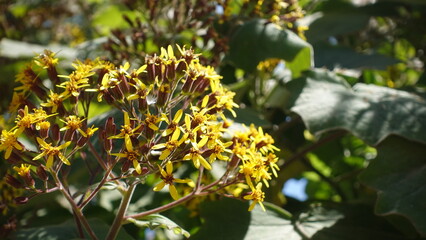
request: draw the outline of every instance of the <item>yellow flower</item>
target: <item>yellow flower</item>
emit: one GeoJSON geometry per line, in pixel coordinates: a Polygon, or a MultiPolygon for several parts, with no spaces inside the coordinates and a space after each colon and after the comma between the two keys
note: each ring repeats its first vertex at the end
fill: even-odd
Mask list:
{"type": "Polygon", "coordinates": [[[66,98],[65,95],[61,94],[54,93],[51,89],[48,97],[49,97],[46,103],[41,103],[40,105],[44,107],[52,107],[52,111],[50,112],[54,113],[56,112],[58,108],[66,98]]]}
{"type": "Polygon", "coordinates": [[[73,115],[69,115],[71,116],[66,117],[66,121],[60,120],[66,124],[66,125],[60,129],[60,131],[71,130],[71,131],[75,131],[77,130],[82,136],[87,137],[86,132],[81,129],[81,127],[83,126],[83,122],[85,120],[80,118],[80,117],[73,115]]]}
{"type": "Polygon", "coordinates": [[[164,119],[168,124],[167,130],[163,131],[162,136],[167,136],[177,131],[180,133],[180,129],[178,128],[179,122],[183,114],[183,110],[181,109],[179,109],[175,114],[175,115],[172,121],[169,121],[167,117],[164,117],[164,119]]]}
{"type": "Polygon", "coordinates": [[[214,145],[212,149],[212,153],[209,158],[209,162],[211,163],[215,161],[217,159],[225,161],[229,160],[229,157],[227,156],[222,155],[222,153],[232,153],[232,151],[227,148],[233,144],[234,143],[230,142],[223,143],[219,140],[216,140],[216,144],[214,145]]]}
{"type": "Polygon", "coordinates": [[[166,165],[166,171],[165,171],[159,166],[162,182],[158,183],[154,188],[153,190],[155,191],[159,191],[163,189],[167,183],[168,187],[169,185],[169,190],[170,194],[174,200],[178,200],[180,198],[176,188],[174,185],[174,182],[179,183],[192,183],[194,182],[190,179],[180,179],[174,178],[173,173],[173,166],[172,162],[168,161],[166,165]]]}
{"type": "Polygon", "coordinates": [[[159,130],[158,123],[165,119],[162,117],[160,117],[156,115],[153,115],[149,113],[147,113],[145,117],[145,123],[147,127],[155,131],[159,130]]]}
{"type": "Polygon", "coordinates": [[[68,159],[62,154],[61,150],[66,148],[71,144],[71,140],[59,146],[53,147],[51,143],[47,143],[42,139],[38,137],[37,136],[37,141],[39,144],[42,151],[40,154],[33,158],[33,160],[37,160],[43,157],[47,156],[46,168],[51,168],[53,164],[54,156],[58,156],[61,161],[66,165],[70,165],[70,163],[68,159]]]}
{"type": "Polygon", "coordinates": [[[130,137],[135,135],[139,132],[137,131],[143,126],[141,125],[140,125],[136,127],[132,127],[132,124],[131,124],[128,112],[124,111],[124,125],[121,126],[121,129],[119,134],[114,136],[109,137],[109,139],[119,139],[124,138],[126,147],[131,147],[131,141],[130,137]]]}
{"type": "Polygon", "coordinates": [[[39,66],[46,69],[53,66],[57,65],[59,61],[58,58],[54,58],[54,56],[57,54],[49,50],[44,50],[44,53],[40,54],[34,58],[34,62],[39,66]]]}
{"type": "Polygon", "coordinates": [[[31,165],[27,164],[21,164],[21,166],[20,167],[14,166],[13,168],[18,174],[19,175],[22,177],[28,176],[27,175],[30,171],[31,165]]]}
{"type": "Polygon", "coordinates": [[[78,97],[80,93],[80,89],[89,86],[89,77],[95,74],[95,72],[92,72],[78,71],[77,70],[73,72],[68,76],[64,75],[58,75],[59,77],[68,78],[69,80],[64,82],[57,86],[61,88],[64,88],[66,90],[61,94],[65,96],[63,97],[75,96],[73,97],[78,97]]]}
{"type": "Polygon", "coordinates": [[[256,187],[251,189],[252,191],[250,195],[248,195],[244,196],[244,199],[253,201],[250,206],[248,210],[251,211],[252,211],[257,203],[262,207],[263,211],[265,211],[265,208],[263,204],[265,194],[264,193],[261,189],[262,187],[262,183],[258,183],[256,187]]]}
{"type": "Polygon", "coordinates": [[[200,150],[207,142],[207,138],[202,138],[199,143],[195,143],[191,142],[192,146],[192,148],[188,150],[190,151],[183,157],[183,160],[192,160],[195,167],[198,168],[200,167],[200,164],[204,166],[207,170],[211,170],[211,166],[202,155],[202,153],[200,150]]]}
{"type": "Polygon", "coordinates": [[[17,136],[21,134],[26,128],[30,128],[32,124],[36,122],[36,120],[32,114],[29,114],[28,110],[28,106],[27,105],[24,108],[24,112],[23,110],[22,115],[18,115],[16,121],[16,126],[13,128],[18,128],[16,134],[17,136]]]}
{"type": "Polygon", "coordinates": [[[5,155],[5,159],[8,159],[10,156],[14,148],[18,150],[23,150],[23,148],[19,142],[17,140],[17,130],[12,131],[2,130],[2,132],[0,140],[0,150],[2,151],[6,150],[5,155]]]}
{"type": "Polygon", "coordinates": [[[13,114],[13,113],[17,113],[16,112],[21,106],[25,104],[27,98],[23,92],[14,92],[12,98],[12,99],[9,105],[9,112],[13,114]]]}
{"type": "Polygon", "coordinates": [[[152,149],[154,150],[166,148],[163,150],[159,158],[159,160],[163,160],[165,159],[176,149],[185,141],[185,138],[183,136],[179,141],[178,139],[180,135],[180,131],[178,130],[176,130],[168,141],[165,143],[158,144],[153,146],[152,149]]]}
{"type": "Polygon", "coordinates": [[[127,150],[121,153],[112,153],[111,155],[117,156],[123,158],[125,158],[131,162],[132,162],[133,165],[137,173],[140,174],[142,173],[142,170],[140,166],[139,161],[140,153],[135,151],[130,140],[130,138],[128,143],[127,141],[125,145],[126,149],[127,150]]]}

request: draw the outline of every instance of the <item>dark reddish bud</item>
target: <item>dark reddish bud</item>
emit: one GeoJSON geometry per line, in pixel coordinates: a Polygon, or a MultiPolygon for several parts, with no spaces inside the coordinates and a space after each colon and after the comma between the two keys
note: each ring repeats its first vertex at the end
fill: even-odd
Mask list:
{"type": "Polygon", "coordinates": [[[195,89],[193,89],[194,92],[199,93],[203,93],[205,89],[209,86],[210,82],[207,78],[202,77],[202,78],[198,83],[197,81],[197,85],[195,89]]]}
{"type": "Polygon", "coordinates": [[[111,89],[110,90],[111,95],[112,95],[115,100],[113,101],[120,100],[124,99],[124,95],[122,90],[120,86],[121,85],[117,85],[117,86],[111,89]]]}
{"type": "Polygon", "coordinates": [[[60,140],[60,129],[58,125],[59,124],[54,124],[51,128],[51,132],[52,138],[54,142],[59,142],[60,140]]]}
{"type": "Polygon", "coordinates": [[[107,137],[115,135],[116,130],[116,126],[114,122],[114,118],[113,117],[109,117],[106,122],[105,125],[105,132],[107,137]]]}
{"type": "Polygon", "coordinates": [[[24,176],[21,177],[23,178],[26,185],[30,187],[33,187],[35,183],[35,182],[31,175],[29,171],[27,172],[26,173],[24,176]]]}
{"type": "Polygon", "coordinates": [[[170,93],[170,85],[168,84],[162,84],[159,88],[158,94],[157,97],[157,102],[156,102],[159,107],[165,106],[168,100],[170,93]]]}
{"type": "Polygon", "coordinates": [[[77,144],[77,146],[82,147],[87,143],[88,139],[87,137],[82,136],[78,139],[77,144]]]}
{"type": "Polygon", "coordinates": [[[11,186],[15,188],[23,188],[23,186],[21,182],[17,179],[11,175],[10,174],[6,174],[5,179],[7,183],[11,186]]]}
{"type": "Polygon", "coordinates": [[[40,165],[41,166],[37,167],[36,171],[37,175],[42,181],[46,181],[48,180],[48,176],[46,171],[45,171],[44,167],[40,165]]]}
{"type": "Polygon", "coordinates": [[[139,106],[139,110],[143,113],[145,113],[148,109],[148,104],[146,98],[139,98],[138,100],[139,106]]]}
{"type": "Polygon", "coordinates": [[[128,161],[125,160],[123,163],[121,170],[123,173],[128,171],[132,162],[128,161]]]}
{"type": "Polygon", "coordinates": [[[181,73],[182,75],[184,71],[187,70],[187,65],[184,61],[180,61],[177,66],[176,69],[176,73],[180,75],[181,73]]]}
{"type": "Polygon", "coordinates": [[[57,71],[55,67],[56,66],[50,65],[47,69],[48,76],[52,81],[54,84],[55,85],[59,84],[60,82],[57,71]]]}
{"type": "Polygon", "coordinates": [[[113,144],[112,139],[105,139],[104,142],[104,147],[107,152],[111,152],[113,147],[113,144]]]}
{"type": "Polygon", "coordinates": [[[176,72],[175,71],[175,63],[173,60],[173,62],[169,64],[166,66],[167,74],[167,78],[172,81],[175,79],[176,72]]]}
{"type": "Polygon", "coordinates": [[[69,129],[68,128],[65,132],[64,139],[66,141],[72,141],[74,136],[74,132],[76,131],[69,129]]]}
{"type": "Polygon", "coordinates": [[[120,80],[119,86],[122,91],[122,92],[126,94],[130,92],[130,86],[129,86],[127,77],[125,75],[121,75],[120,78],[121,82],[120,80]]]}
{"type": "Polygon", "coordinates": [[[232,169],[238,166],[238,165],[240,161],[240,159],[236,156],[234,155],[231,159],[230,164],[229,162],[229,167],[232,169]]]}
{"type": "Polygon", "coordinates": [[[185,93],[190,93],[191,88],[193,83],[194,83],[194,81],[191,76],[187,76],[186,80],[183,86],[182,87],[182,92],[185,93]]]}
{"type": "Polygon", "coordinates": [[[28,202],[29,198],[27,197],[18,197],[14,199],[14,202],[17,204],[26,204],[28,202]]]}
{"type": "Polygon", "coordinates": [[[147,72],[147,76],[146,80],[147,84],[151,84],[155,82],[155,66],[153,61],[151,57],[149,59],[147,56],[147,69],[146,67],[147,72]]]}

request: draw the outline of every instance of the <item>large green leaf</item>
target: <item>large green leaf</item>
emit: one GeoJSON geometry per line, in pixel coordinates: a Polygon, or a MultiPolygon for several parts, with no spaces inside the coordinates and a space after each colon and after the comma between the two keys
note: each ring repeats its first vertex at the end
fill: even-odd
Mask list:
{"type": "Polygon", "coordinates": [[[267,204],[267,211],[265,212],[258,206],[251,212],[248,211],[249,203],[231,199],[225,198],[219,201],[207,202],[202,204],[200,215],[204,218],[205,222],[199,231],[191,239],[219,239],[223,240],[240,239],[279,239],[300,240],[302,239],[293,229],[290,217],[287,213],[280,209],[267,204]]]}
{"type": "Polygon", "coordinates": [[[307,239],[318,240],[339,240],[343,239],[348,240],[375,240],[379,239],[394,240],[402,240],[406,238],[398,233],[392,226],[383,219],[378,217],[373,214],[370,208],[362,205],[347,205],[343,204],[331,206],[323,206],[319,204],[311,205],[308,210],[301,213],[294,222],[296,230],[307,239]]]}
{"type": "MultiPolygon", "coordinates": [[[[299,37],[294,33],[288,30],[281,29],[276,25],[271,23],[267,23],[266,20],[256,19],[247,22],[237,29],[235,33],[231,38],[229,57],[232,62],[238,67],[248,71],[253,71],[259,62],[269,58],[278,58],[286,61],[291,62],[300,54],[304,55],[298,58],[301,60],[298,64],[307,68],[311,67],[311,57],[307,57],[305,56],[312,54],[310,45],[299,37]],[[309,50],[302,51],[302,50],[307,49],[309,50]]],[[[297,71],[301,71],[299,68],[297,71]]]]}
{"type": "MultiPolygon", "coordinates": [[[[14,239],[19,240],[59,240],[74,239],[78,239],[77,228],[76,230],[75,221],[71,219],[61,224],[33,228],[23,229],[19,230],[15,235],[14,239]]],[[[103,222],[97,219],[92,219],[88,221],[93,230],[99,239],[105,239],[106,236],[109,230],[109,226],[103,222]]],[[[122,229],[118,234],[117,239],[129,240],[134,239],[122,229]]]]}
{"type": "Polygon", "coordinates": [[[320,204],[314,204],[305,211],[296,216],[292,216],[277,206],[267,203],[265,205],[266,209],[265,213],[258,205],[251,213],[247,211],[249,203],[226,198],[219,201],[211,202],[206,202],[201,205],[201,217],[205,220],[199,231],[190,239],[219,239],[223,240],[232,239],[243,239],[304,240],[308,239],[317,240],[339,240],[343,239],[354,240],[362,239],[367,240],[383,239],[392,240],[400,240],[404,239],[394,228],[383,219],[373,215],[371,209],[367,207],[355,205],[343,205],[343,204],[325,207],[320,204]]]}
{"type": "Polygon", "coordinates": [[[190,235],[189,233],[174,222],[168,218],[162,215],[158,214],[153,214],[138,220],[130,218],[131,219],[127,219],[127,223],[132,223],[139,227],[143,228],[147,228],[147,227],[154,230],[154,229],[161,228],[173,231],[176,234],[180,234],[188,238],[190,235]]]}
{"type": "Polygon", "coordinates": [[[395,136],[391,136],[379,144],[377,148],[378,154],[361,176],[361,180],[368,185],[379,190],[379,193],[376,208],[376,213],[384,215],[395,214],[399,214],[404,216],[411,220],[416,229],[424,236],[426,236],[426,206],[425,202],[426,196],[426,145],[416,142],[409,141],[400,137],[395,136]]]}
{"type": "Polygon", "coordinates": [[[399,61],[393,58],[383,55],[375,53],[369,54],[365,54],[359,53],[352,49],[347,47],[334,46],[327,44],[314,44],[315,56],[315,67],[326,67],[332,69],[336,67],[349,68],[360,68],[377,69],[384,70],[390,65],[398,63],[399,61]]]}
{"type": "Polygon", "coordinates": [[[286,85],[291,95],[290,105],[291,110],[299,114],[302,118],[309,130],[314,133],[320,133],[328,130],[337,129],[346,129],[365,141],[366,143],[375,144],[390,134],[395,134],[416,140],[426,142],[426,104],[425,100],[417,95],[403,91],[372,85],[358,83],[352,88],[341,78],[330,72],[319,69],[307,72],[303,77],[293,80],[286,85]]]}

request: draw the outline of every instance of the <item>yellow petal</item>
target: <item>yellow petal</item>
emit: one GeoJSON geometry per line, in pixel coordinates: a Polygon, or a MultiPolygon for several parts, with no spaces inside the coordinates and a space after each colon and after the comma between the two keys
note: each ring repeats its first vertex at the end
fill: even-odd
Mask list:
{"type": "Polygon", "coordinates": [[[163,189],[165,185],[165,183],[166,182],[162,181],[156,185],[153,189],[155,191],[159,191],[163,189]]]}
{"type": "Polygon", "coordinates": [[[166,166],[166,170],[167,174],[171,175],[173,172],[173,165],[170,161],[168,162],[167,162],[166,166]]]}
{"type": "Polygon", "coordinates": [[[180,135],[180,129],[178,128],[177,127],[173,133],[171,140],[174,141],[178,139],[180,135]]]}
{"type": "Polygon", "coordinates": [[[12,150],[13,149],[9,147],[9,149],[8,147],[5,153],[5,159],[8,159],[10,157],[12,150]]]}
{"type": "Polygon", "coordinates": [[[165,149],[161,154],[159,158],[159,160],[164,160],[165,159],[170,155],[171,151],[167,149],[165,149]]]}
{"type": "Polygon", "coordinates": [[[139,163],[137,160],[134,160],[133,163],[133,165],[135,169],[138,174],[141,174],[142,171],[139,163]]]}
{"type": "Polygon", "coordinates": [[[63,154],[58,154],[58,156],[63,163],[67,165],[70,165],[70,161],[69,163],[68,158],[67,160],[63,154]]]}
{"type": "Polygon", "coordinates": [[[170,194],[174,200],[178,200],[180,198],[176,188],[174,185],[169,185],[169,190],[170,194]]]}
{"type": "Polygon", "coordinates": [[[129,135],[127,134],[125,134],[125,144],[127,151],[131,152],[132,150],[133,152],[133,148],[131,140],[129,135]]]}
{"type": "Polygon", "coordinates": [[[124,121],[125,125],[130,126],[130,119],[128,113],[129,112],[124,112],[124,121]]]}
{"type": "Polygon", "coordinates": [[[51,166],[53,165],[53,159],[54,159],[53,155],[49,155],[46,165],[46,169],[47,167],[48,169],[52,167],[51,166]]]}
{"type": "MultiPolygon", "coordinates": [[[[248,210],[248,211],[252,211],[254,208],[256,204],[256,201],[253,201],[250,206],[248,210]]],[[[262,206],[263,206],[263,205],[262,204],[262,206]]]]}
{"type": "Polygon", "coordinates": [[[181,109],[179,109],[176,113],[173,119],[174,122],[177,123],[179,122],[183,114],[183,110],[181,109]]]}

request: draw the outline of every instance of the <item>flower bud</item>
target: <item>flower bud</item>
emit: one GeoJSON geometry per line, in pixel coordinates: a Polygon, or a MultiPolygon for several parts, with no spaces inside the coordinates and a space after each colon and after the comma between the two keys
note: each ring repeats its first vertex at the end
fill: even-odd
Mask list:
{"type": "Polygon", "coordinates": [[[138,100],[139,106],[139,110],[142,112],[140,113],[145,113],[148,109],[148,104],[146,98],[139,98],[138,100]]]}
{"type": "Polygon", "coordinates": [[[77,144],[77,146],[82,147],[86,144],[89,138],[82,136],[78,139],[77,144]]]}
{"type": "Polygon", "coordinates": [[[52,138],[54,142],[59,142],[60,140],[60,129],[58,125],[59,124],[54,124],[51,128],[51,132],[52,138]]]}
{"type": "Polygon", "coordinates": [[[113,144],[112,139],[105,139],[104,142],[104,147],[107,152],[111,152],[113,147],[113,144]]]}
{"type": "Polygon", "coordinates": [[[161,87],[160,85],[157,97],[157,104],[160,108],[161,107],[165,106],[169,98],[170,92],[170,85],[168,84],[161,84],[161,87]]]}
{"type": "Polygon", "coordinates": [[[116,126],[114,122],[114,118],[113,117],[109,117],[106,122],[105,125],[105,133],[107,137],[115,135],[116,130],[116,126]]]}
{"type": "Polygon", "coordinates": [[[17,179],[11,175],[10,174],[6,174],[5,179],[6,182],[11,186],[15,188],[23,188],[23,184],[17,179]]]}
{"type": "Polygon", "coordinates": [[[37,167],[36,171],[37,175],[42,181],[46,181],[48,180],[48,176],[43,166],[41,165],[38,167],[37,167]]]}
{"type": "Polygon", "coordinates": [[[125,160],[123,163],[121,170],[123,173],[127,172],[129,170],[131,163],[130,161],[125,160]]]}

